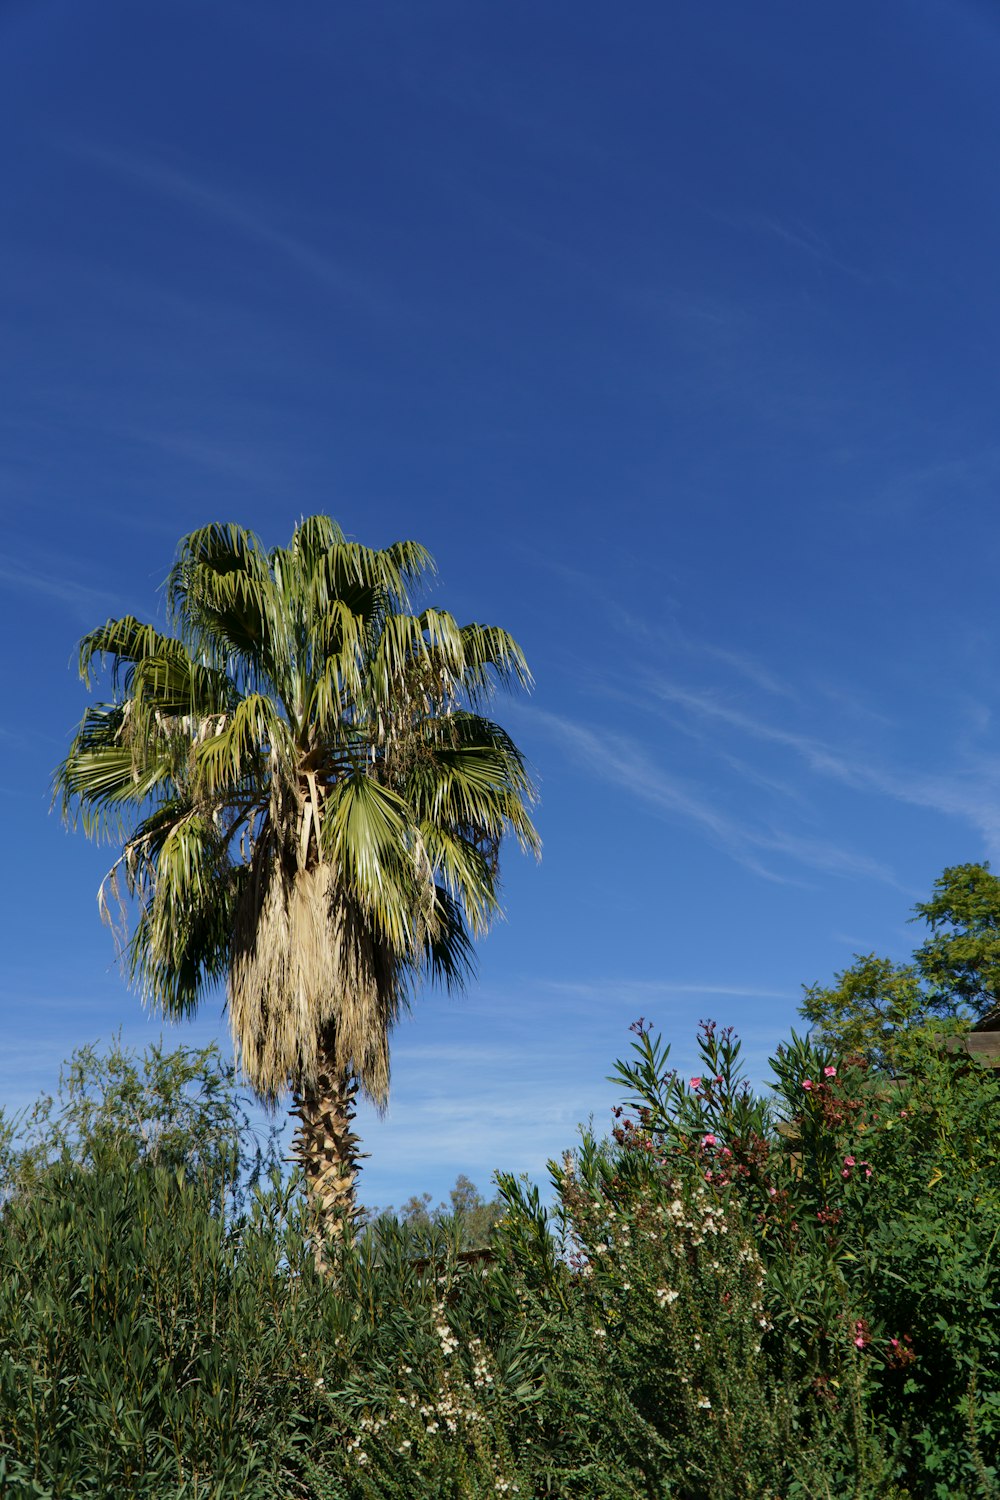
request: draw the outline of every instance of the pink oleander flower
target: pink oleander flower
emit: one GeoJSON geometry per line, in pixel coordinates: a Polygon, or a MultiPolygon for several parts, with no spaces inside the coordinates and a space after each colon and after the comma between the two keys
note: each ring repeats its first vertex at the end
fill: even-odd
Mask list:
{"type": "Polygon", "coordinates": [[[854,1342],[855,1346],[859,1349],[864,1349],[866,1345],[866,1341],[862,1334],[855,1337],[854,1342]]]}
{"type": "Polygon", "coordinates": [[[856,1163],[854,1156],[846,1156],[844,1159],[844,1165],[848,1167],[853,1167],[856,1163]]]}
{"type": "Polygon", "coordinates": [[[845,1167],[841,1173],[842,1178],[846,1180],[850,1178],[851,1172],[849,1168],[845,1167]]]}
{"type": "Polygon", "coordinates": [[[837,1070],[835,1066],[825,1066],[823,1071],[825,1077],[829,1078],[836,1077],[837,1073],[837,1070]]]}
{"type": "Polygon", "coordinates": [[[717,1143],[717,1139],[714,1134],[708,1133],[703,1136],[701,1143],[703,1147],[714,1147],[717,1143]]]}
{"type": "Polygon", "coordinates": [[[806,1077],[803,1081],[801,1086],[803,1090],[808,1091],[812,1090],[813,1086],[812,1080],[806,1077]]]}
{"type": "Polygon", "coordinates": [[[700,1090],[702,1083],[702,1078],[699,1076],[690,1078],[690,1087],[694,1090],[700,1090]]]}

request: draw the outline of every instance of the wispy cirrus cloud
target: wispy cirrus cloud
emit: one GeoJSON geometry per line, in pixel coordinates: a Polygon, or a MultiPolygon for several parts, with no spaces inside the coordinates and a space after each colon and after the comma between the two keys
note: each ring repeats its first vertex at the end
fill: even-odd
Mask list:
{"type": "Polygon", "coordinates": [[[795,751],[812,769],[856,784],[857,768],[816,738],[777,726],[733,707],[716,696],[691,690],[654,674],[649,674],[642,679],[647,692],[662,703],[674,705],[702,717],[725,723],[751,737],[787,747],[795,751]]]}
{"type": "Polygon", "coordinates": [[[774,240],[791,250],[831,269],[867,284],[874,279],[868,271],[846,259],[830,241],[813,227],[800,221],[783,218],[765,212],[736,214],[712,209],[711,216],[733,229],[774,240]]]}
{"type": "Polygon", "coordinates": [[[793,699],[797,696],[795,689],[769,666],[750,652],[691,635],[676,624],[667,627],[652,625],[615,601],[605,599],[606,604],[613,609],[616,625],[633,639],[644,637],[652,644],[668,647],[673,654],[716,664],[733,672],[753,686],[772,696],[793,699]]]}
{"type": "Polygon", "coordinates": [[[781,883],[797,883],[795,878],[764,862],[767,855],[784,856],[801,868],[874,879],[897,887],[896,876],[886,865],[864,854],[823,839],[798,837],[789,832],[738,820],[707,799],[703,793],[666,771],[634,737],[596,730],[563,716],[535,709],[531,720],[559,740],[578,762],[605,781],[617,785],[660,814],[694,823],[738,862],[764,878],[781,883]]]}
{"type": "MultiPolygon", "coordinates": [[[[662,579],[657,580],[659,609],[655,621],[636,613],[616,590],[610,588],[594,575],[541,551],[531,549],[520,542],[518,550],[533,565],[559,578],[565,585],[586,596],[589,604],[599,603],[612,628],[632,643],[643,642],[657,652],[668,651],[673,655],[713,663],[728,669],[769,695],[790,699],[797,698],[796,689],[775,670],[748,650],[697,636],[683,629],[675,619],[663,624],[664,616],[680,610],[680,600],[664,593],[662,579]]],[[[641,573],[643,560],[632,557],[627,560],[633,573],[641,573]]]]}
{"type": "Polygon", "coordinates": [[[644,681],[651,698],[699,718],[727,726],[744,737],[790,749],[811,772],[858,791],[885,796],[893,800],[963,820],[977,830],[992,857],[1000,854],[1000,779],[996,760],[967,751],[957,751],[955,768],[949,772],[927,772],[876,760],[846,749],[832,748],[820,739],[744,711],[712,695],[694,691],[650,673],[644,681]]]}
{"type": "MultiPolygon", "coordinates": [[[[990,858],[1000,858],[1000,764],[976,751],[975,742],[992,725],[990,706],[955,687],[949,711],[958,726],[944,769],[926,769],[875,749],[898,729],[890,715],[872,707],[858,690],[811,678],[807,688],[787,678],[745,648],[695,636],[672,620],[650,623],[599,578],[550,562],[547,566],[601,607],[611,630],[629,641],[632,669],[596,675],[590,662],[579,686],[586,692],[667,717],[673,729],[703,743],[711,755],[741,780],[799,805],[814,825],[822,821],[821,787],[826,783],[957,819],[977,831],[990,858]],[[658,667],[666,653],[693,682],[666,676],[658,667]],[[838,737],[846,716],[854,725],[852,744],[838,737]],[[832,733],[825,733],[831,702],[838,710],[832,733]],[[752,709],[745,706],[747,685],[758,690],[752,709]],[[753,745],[789,755],[754,755],[753,745]],[[821,733],[800,728],[801,721],[821,724],[821,733]]],[[[699,787],[671,774],[645,747],[646,738],[632,712],[633,733],[612,740],[567,717],[558,730],[577,758],[658,810],[694,822],[741,863],[769,879],[785,879],[765,857],[769,852],[811,869],[866,876],[898,885],[886,866],[831,839],[803,836],[763,815],[735,818],[699,787]]]]}
{"type": "Polygon", "coordinates": [[[246,442],[228,441],[194,432],[121,424],[116,430],[119,436],[165,455],[172,460],[192,465],[251,484],[266,486],[287,480],[288,468],[263,458],[259,447],[246,442]]]}
{"type": "Polygon", "coordinates": [[[631,977],[613,977],[582,980],[542,980],[537,982],[539,987],[548,992],[580,998],[592,998],[605,1002],[608,995],[625,996],[634,1001],[644,1001],[681,996],[705,996],[789,1000],[797,997],[788,991],[722,981],[704,982],[691,982],[676,980],[636,980],[631,977]]]}
{"type": "Polygon", "coordinates": [[[713,644],[707,641],[697,641],[688,638],[683,641],[687,649],[731,669],[755,686],[774,696],[789,698],[796,698],[795,690],[750,653],[713,644]]]}
{"type": "Polygon", "coordinates": [[[368,312],[394,315],[402,311],[397,299],[390,299],[385,292],[334,255],[275,223],[272,212],[247,203],[237,194],[216,185],[189,170],[181,170],[152,156],[92,143],[71,142],[65,149],[92,165],[128,181],[148,193],[180,203],[265,248],[275,252],[341,298],[368,312]]]}
{"type": "Polygon", "coordinates": [[[0,582],[11,588],[46,598],[66,607],[81,616],[91,620],[102,613],[112,612],[121,606],[120,597],[111,591],[93,587],[66,575],[26,566],[19,560],[0,554],[0,582]]]}

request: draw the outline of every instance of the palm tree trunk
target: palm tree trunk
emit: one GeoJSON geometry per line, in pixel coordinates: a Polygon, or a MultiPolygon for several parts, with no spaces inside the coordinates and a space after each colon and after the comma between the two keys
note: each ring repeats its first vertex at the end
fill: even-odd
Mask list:
{"type": "Polygon", "coordinates": [[[326,1244],[353,1238],[360,1212],[355,1191],[360,1169],[359,1137],[352,1129],[358,1083],[351,1075],[338,1075],[333,1069],[322,1065],[313,1089],[294,1093],[291,1114],[300,1120],[292,1141],[293,1158],[303,1166],[313,1227],[315,1263],[320,1274],[328,1274],[329,1264],[325,1249],[326,1244]]]}

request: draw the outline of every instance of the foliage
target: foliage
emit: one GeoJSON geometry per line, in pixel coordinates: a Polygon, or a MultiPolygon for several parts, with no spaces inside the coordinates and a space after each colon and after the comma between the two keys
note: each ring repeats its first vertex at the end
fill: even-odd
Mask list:
{"type": "Polygon", "coordinates": [[[403,1221],[384,1213],[353,1242],[335,1245],[332,1279],[317,1275],[295,1179],[282,1179],[271,1142],[254,1136],[230,1070],[210,1051],[79,1053],[67,1069],[61,1096],[5,1132],[0,1187],[0,1490],[18,1496],[245,1497],[250,1500],[401,1500],[405,1497],[560,1497],[564,1500],[880,1500],[995,1495],[1000,1444],[1000,1377],[994,1264],[1000,1229],[1000,1082],[912,1029],[905,1079],[795,1035],[773,1058],[774,1089],[761,1095],[746,1084],[736,1035],[706,1023],[698,1074],[683,1080],[670,1069],[668,1049],[642,1021],[615,1075],[626,1097],[607,1141],[586,1130],[577,1149],[552,1166],[552,1203],[533,1184],[501,1174],[496,1206],[459,1181],[449,1215],[412,1201],[403,1221]],[[469,1212],[500,1206],[486,1257],[468,1255],[469,1212]]]}
{"type": "Polygon", "coordinates": [[[910,1028],[927,1022],[931,1013],[928,995],[921,985],[917,970],[911,965],[896,965],[892,960],[871,954],[858,956],[849,968],[837,974],[833,986],[813,985],[805,988],[801,1010],[817,1036],[831,1051],[843,1056],[862,1056],[889,1073],[896,1069],[896,1049],[910,1028]]]}
{"type": "MultiPolygon", "coordinates": [[[[640,1017],[631,1059],[617,1064],[615,1078],[628,1091],[635,1114],[619,1110],[615,1138],[621,1150],[645,1163],[657,1163],[705,1202],[738,1217],[763,1273],[757,1298],[749,1304],[762,1329],[755,1383],[767,1377],[773,1383],[765,1409],[746,1425],[758,1437],[758,1451],[734,1441],[727,1475],[717,1478],[718,1494],[849,1495],[870,1500],[895,1493],[892,1441],[882,1443],[873,1428],[864,1379],[852,1342],[855,1314],[833,1241],[801,1171],[810,1147],[792,1154],[781,1143],[772,1101],[753,1092],[743,1076],[740,1043],[731,1029],[704,1022],[699,1037],[700,1071],[686,1083],[669,1066],[669,1050],[640,1017]]],[[[840,1172],[834,1143],[817,1132],[816,1178],[824,1191],[840,1172]]],[[[797,1041],[772,1063],[780,1071],[791,1053],[795,1071],[802,1053],[815,1057],[808,1043],[797,1041]]],[[[747,1311],[747,1290],[737,1288],[730,1274],[716,1297],[731,1297],[747,1311]]],[[[716,1342],[711,1357],[718,1361],[724,1344],[716,1342]]],[[[734,1377],[723,1383],[731,1391],[734,1377]]]]}
{"type": "Polygon", "coordinates": [[[854,1053],[891,1072],[906,1064],[897,1054],[912,1028],[935,1024],[941,1032],[961,1031],[1000,1004],[1000,879],[992,874],[988,864],[947,867],[936,882],[931,900],[915,905],[913,921],[924,921],[931,934],[914,952],[912,963],[901,965],[874,954],[856,955],[854,965],[836,975],[833,986],[813,985],[805,987],[802,1012],[820,1039],[842,1056],[854,1053]]]}
{"type": "Polygon", "coordinates": [[[633,1059],[616,1074],[632,1091],[638,1113],[616,1132],[627,1149],[682,1164],[724,1202],[738,1202],[754,1223],[754,1243],[765,1269],[764,1289],[770,1329],[764,1345],[784,1373],[785,1394],[796,1402],[795,1423],[817,1440],[831,1421],[842,1424],[845,1442],[822,1441],[830,1456],[825,1477],[864,1494],[881,1495],[900,1482],[922,1496],[995,1494],[1000,1453],[1000,1355],[993,1260],[1000,1235],[1000,1080],[939,1046],[933,1029],[916,1028],[906,1036],[907,1077],[891,1079],[857,1055],[841,1058],[824,1046],[796,1036],[771,1059],[775,1082],[772,1100],[754,1095],[741,1078],[737,1039],[708,1023],[701,1033],[701,1071],[687,1085],[667,1069],[667,1050],[641,1026],[633,1059]]]}
{"type": "Polygon", "coordinates": [[[0,1132],[0,1164],[5,1196],[24,1192],[60,1162],[92,1170],[111,1159],[124,1168],[138,1163],[182,1174],[186,1182],[201,1182],[217,1212],[244,1209],[249,1191],[278,1166],[278,1129],[250,1116],[250,1103],[238,1087],[235,1068],[223,1060],[215,1043],[201,1049],[179,1047],[167,1053],[160,1042],[147,1048],[141,1056],[123,1049],[119,1037],[105,1053],[90,1045],[78,1048],[61,1071],[56,1098],[44,1096],[16,1120],[3,1120],[0,1132]]]}
{"type": "Polygon", "coordinates": [[[1000,1005],[1000,878],[992,874],[988,863],[982,865],[970,864],[947,868],[936,882],[931,900],[915,906],[917,917],[927,922],[932,934],[914,955],[922,976],[936,1002],[950,1008],[961,1005],[978,1018],[1000,1005]]]}
{"type": "MultiPolygon", "coordinates": [[[[451,1221],[459,1228],[461,1248],[465,1250],[477,1250],[488,1246],[493,1231],[503,1212],[503,1206],[498,1198],[488,1202],[467,1176],[460,1173],[449,1193],[449,1205],[442,1202],[435,1207],[430,1192],[411,1196],[399,1210],[398,1221],[419,1233],[427,1234],[451,1221]]],[[[394,1209],[390,1206],[369,1215],[369,1221],[377,1234],[379,1220],[387,1220],[390,1225],[396,1222],[394,1209]]]]}

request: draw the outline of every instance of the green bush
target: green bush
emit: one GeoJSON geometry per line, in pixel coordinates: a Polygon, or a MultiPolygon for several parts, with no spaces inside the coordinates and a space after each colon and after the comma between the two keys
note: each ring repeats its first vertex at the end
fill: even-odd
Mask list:
{"type": "Polygon", "coordinates": [[[795,1036],[773,1059],[775,1089],[764,1096],[746,1086],[733,1033],[704,1027],[700,1075],[688,1082],[671,1072],[667,1048],[642,1023],[616,1075],[627,1098],[606,1142],[585,1131],[578,1149],[552,1165],[552,1202],[529,1183],[500,1174],[498,1207],[461,1188],[456,1213],[379,1217],[355,1243],[332,1248],[332,1276],[318,1278],[297,1182],[282,1177],[274,1141],[257,1139],[231,1073],[213,1052],[77,1054],[59,1096],[0,1134],[0,1492],[14,1496],[246,1497],[250,1500],[388,1500],[510,1496],[597,1500],[856,1500],[995,1495],[1000,1444],[1000,1356],[994,1266],[1000,1235],[1000,1081],[940,1047],[926,1025],[908,1026],[891,1074],[795,1036]],[[470,1254],[470,1205],[494,1219],[489,1258],[470,1254]]]}

